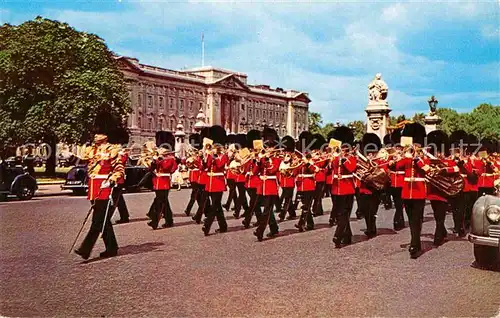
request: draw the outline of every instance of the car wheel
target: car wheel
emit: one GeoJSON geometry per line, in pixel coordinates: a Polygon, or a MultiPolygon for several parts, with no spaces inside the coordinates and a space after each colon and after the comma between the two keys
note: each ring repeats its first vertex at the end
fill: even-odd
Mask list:
{"type": "Polygon", "coordinates": [[[23,184],[24,185],[21,185],[18,191],[17,196],[20,200],[31,200],[34,195],[35,191],[35,189],[23,184]]]}
{"type": "Polygon", "coordinates": [[[489,268],[493,266],[497,266],[500,261],[499,250],[497,247],[487,246],[475,244],[474,247],[474,254],[476,262],[479,266],[485,268],[489,268]]]}

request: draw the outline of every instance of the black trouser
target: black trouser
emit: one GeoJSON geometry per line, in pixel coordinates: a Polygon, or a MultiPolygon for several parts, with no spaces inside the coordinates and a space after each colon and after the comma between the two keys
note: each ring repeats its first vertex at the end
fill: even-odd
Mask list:
{"type": "Polygon", "coordinates": [[[103,240],[107,251],[111,251],[110,252],[118,250],[118,246],[111,222],[112,213],[111,208],[111,203],[107,200],[97,200],[91,203],[95,204],[94,205],[92,218],[92,222],[88,233],[84,239],[79,249],[80,252],[84,255],[89,256],[102,230],[104,220],[105,224],[103,235],[103,240]],[[106,211],[109,207],[109,209],[106,220],[105,219],[106,211]]]}
{"type": "Polygon", "coordinates": [[[243,210],[246,211],[249,209],[246,193],[245,183],[243,182],[237,182],[236,185],[238,192],[238,196],[235,205],[235,213],[236,217],[239,217],[241,209],[243,206],[243,210]]]}
{"type": "Polygon", "coordinates": [[[474,191],[469,191],[471,192],[464,192],[465,198],[465,206],[466,206],[465,210],[464,221],[465,225],[465,229],[468,229],[470,226],[471,218],[472,214],[473,206],[478,197],[478,192],[474,191]]]}
{"type": "Polygon", "coordinates": [[[452,207],[453,218],[454,222],[454,231],[459,234],[465,232],[465,222],[466,200],[466,193],[460,192],[459,194],[450,199],[450,203],[452,207]]]}
{"type": "Polygon", "coordinates": [[[196,201],[199,205],[200,203],[200,186],[198,183],[192,182],[191,184],[192,192],[191,190],[190,200],[185,210],[186,215],[189,215],[194,204],[196,201]]]}
{"type": "Polygon", "coordinates": [[[260,207],[261,203],[260,196],[257,195],[257,189],[255,188],[247,188],[247,192],[249,193],[250,199],[249,207],[245,214],[244,224],[245,226],[249,226],[254,213],[255,213],[258,221],[260,214],[261,216],[261,209],[260,207]]]}
{"type": "Polygon", "coordinates": [[[361,193],[359,201],[360,203],[360,211],[364,216],[366,224],[367,229],[366,231],[368,235],[375,235],[377,231],[376,224],[376,217],[378,209],[380,202],[380,198],[378,193],[366,194],[361,193]]]}
{"type": "Polygon", "coordinates": [[[384,205],[384,208],[387,209],[391,209],[392,207],[392,203],[390,190],[391,189],[386,187],[381,193],[381,195],[380,197],[384,205]]]}
{"type": "Polygon", "coordinates": [[[355,197],[357,205],[356,215],[358,218],[363,217],[363,216],[360,209],[360,195],[359,188],[356,188],[355,191],[355,197]]]}
{"type": "Polygon", "coordinates": [[[314,196],[314,191],[303,191],[305,192],[300,192],[300,194],[302,205],[302,210],[300,218],[298,224],[299,229],[303,228],[307,221],[307,229],[313,229],[314,227],[314,222],[311,210],[312,203],[314,196]]]}
{"type": "Polygon", "coordinates": [[[314,216],[323,215],[324,212],[323,209],[322,201],[324,193],[325,182],[316,182],[313,201],[312,212],[314,216]]]}
{"type": "Polygon", "coordinates": [[[478,191],[478,195],[480,196],[485,195],[494,195],[495,191],[494,187],[488,187],[490,188],[483,187],[479,187],[478,191]]]}
{"type": "Polygon", "coordinates": [[[349,220],[353,205],[354,195],[332,195],[333,199],[333,204],[335,208],[335,213],[337,220],[337,226],[335,232],[334,237],[341,239],[345,239],[350,240],[352,237],[352,233],[349,220]]]}
{"type": "Polygon", "coordinates": [[[203,185],[199,185],[199,192],[200,192],[199,196],[198,209],[196,213],[193,217],[194,221],[201,222],[201,220],[203,213],[206,217],[207,216],[211,206],[210,202],[209,193],[205,190],[205,186],[203,185]]]}
{"type": "Polygon", "coordinates": [[[336,200],[334,195],[332,194],[330,194],[331,202],[332,202],[332,206],[331,208],[329,222],[332,227],[336,222],[337,218],[337,211],[335,206],[335,202],[336,200]]]}
{"type": "Polygon", "coordinates": [[[276,196],[263,196],[263,201],[264,209],[262,215],[258,219],[258,226],[256,230],[257,236],[263,236],[265,229],[269,223],[270,230],[272,234],[277,234],[279,229],[273,212],[273,208],[275,201],[279,198],[276,196]]]}
{"type": "Polygon", "coordinates": [[[392,197],[394,202],[395,212],[393,220],[393,223],[394,227],[399,227],[401,228],[405,226],[404,216],[403,211],[403,202],[401,196],[402,192],[402,188],[400,187],[390,187],[389,192],[392,197]]]}
{"type": "Polygon", "coordinates": [[[173,225],[173,216],[169,201],[169,190],[155,190],[156,198],[155,203],[156,215],[154,220],[153,218],[153,224],[157,226],[162,216],[164,217],[166,226],[170,226],[173,225]]]}
{"type": "Polygon", "coordinates": [[[446,213],[448,209],[448,203],[444,201],[432,200],[431,202],[431,206],[433,210],[434,218],[436,223],[436,227],[434,237],[434,242],[439,242],[444,239],[447,235],[447,231],[445,225],[446,213]]]}
{"type": "Polygon", "coordinates": [[[210,209],[208,210],[208,214],[205,220],[204,225],[204,232],[208,233],[213,222],[216,216],[219,226],[219,230],[227,230],[227,225],[223,211],[221,203],[223,192],[211,192],[209,194],[211,201],[210,209]]]}
{"type": "Polygon", "coordinates": [[[294,209],[293,208],[292,204],[294,188],[293,187],[289,187],[287,188],[282,188],[282,192],[281,199],[283,203],[282,209],[279,215],[279,219],[284,219],[286,215],[287,211],[289,215],[291,217],[296,217],[296,214],[294,209]]]}
{"type": "Polygon", "coordinates": [[[424,209],[425,205],[425,199],[405,199],[404,202],[405,209],[409,220],[410,230],[411,234],[411,238],[410,247],[416,248],[420,250],[421,248],[421,242],[420,237],[422,226],[424,209]]]}
{"type": "Polygon", "coordinates": [[[236,200],[237,196],[236,189],[236,183],[234,179],[227,179],[227,185],[229,189],[229,191],[227,201],[224,205],[224,208],[225,206],[226,210],[229,210],[231,206],[231,202],[234,202],[234,205],[236,205],[236,200]]]}
{"type": "Polygon", "coordinates": [[[120,220],[125,221],[129,220],[129,214],[126,203],[125,203],[123,195],[123,189],[121,186],[117,186],[119,187],[114,188],[112,195],[113,201],[113,209],[111,213],[114,214],[116,208],[117,208],[120,216],[120,220]]]}
{"type": "Polygon", "coordinates": [[[153,200],[152,204],[151,205],[147,214],[147,215],[152,221],[155,218],[156,212],[155,213],[156,205],[156,196],[153,200]]]}

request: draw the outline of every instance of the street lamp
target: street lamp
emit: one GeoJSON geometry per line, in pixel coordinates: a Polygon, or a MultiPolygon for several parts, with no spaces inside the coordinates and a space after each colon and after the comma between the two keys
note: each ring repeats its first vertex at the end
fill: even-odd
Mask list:
{"type": "Polygon", "coordinates": [[[430,108],[430,112],[431,114],[435,114],[438,102],[434,95],[428,100],[428,103],[430,108]]]}

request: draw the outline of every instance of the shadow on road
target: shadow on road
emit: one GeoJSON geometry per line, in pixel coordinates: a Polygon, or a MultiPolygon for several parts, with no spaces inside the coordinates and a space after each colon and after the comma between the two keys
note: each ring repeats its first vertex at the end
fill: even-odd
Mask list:
{"type": "MultiPolygon", "coordinates": [[[[161,246],[166,245],[161,242],[149,242],[145,243],[136,245],[129,245],[122,247],[118,250],[118,255],[114,258],[128,255],[132,255],[146,253],[156,251],[161,246]]],[[[109,258],[96,257],[92,259],[81,262],[81,264],[88,264],[98,262],[109,258]]]]}

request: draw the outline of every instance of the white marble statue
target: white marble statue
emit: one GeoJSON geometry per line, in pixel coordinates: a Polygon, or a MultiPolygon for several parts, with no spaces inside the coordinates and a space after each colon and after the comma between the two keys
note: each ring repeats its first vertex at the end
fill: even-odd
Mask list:
{"type": "Polygon", "coordinates": [[[368,86],[369,92],[369,100],[372,101],[385,101],[387,97],[388,93],[388,87],[386,83],[382,78],[382,75],[379,73],[377,73],[374,78],[370,83],[368,86]]]}

